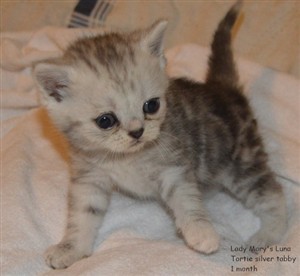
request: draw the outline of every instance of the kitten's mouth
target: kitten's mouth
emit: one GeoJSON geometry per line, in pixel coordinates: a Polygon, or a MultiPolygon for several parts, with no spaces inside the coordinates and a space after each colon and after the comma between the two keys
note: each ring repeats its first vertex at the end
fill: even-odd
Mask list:
{"type": "Polygon", "coordinates": [[[134,147],[143,143],[141,140],[136,140],[132,142],[130,146],[130,147],[134,147]]]}
{"type": "Polygon", "coordinates": [[[144,146],[144,142],[140,140],[135,140],[134,142],[133,140],[129,147],[130,150],[134,150],[135,151],[140,149],[144,146]]]}

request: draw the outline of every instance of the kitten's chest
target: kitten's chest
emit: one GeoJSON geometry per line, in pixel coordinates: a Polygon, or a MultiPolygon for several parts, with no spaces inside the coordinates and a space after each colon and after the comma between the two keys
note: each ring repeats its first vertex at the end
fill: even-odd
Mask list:
{"type": "Polygon", "coordinates": [[[130,160],[128,161],[120,162],[110,167],[108,171],[110,177],[115,185],[119,188],[124,191],[140,197],[151,197],[155,196],[157,188],[158,182],[158,177],[160,173],[160,170],[158,166],[146,160],[130,160]]]}

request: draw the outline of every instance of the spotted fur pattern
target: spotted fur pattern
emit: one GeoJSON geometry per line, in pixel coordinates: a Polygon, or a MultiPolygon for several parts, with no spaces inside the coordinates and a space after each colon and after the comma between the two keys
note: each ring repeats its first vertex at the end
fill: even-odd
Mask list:
{"type": "Polygon", "coordinates": [[[79,40],[69,47],[62,58],[35,65],[36,80],[43,96],[43,102],[53,120],[70,142],[72,161],[72,171],[68,221],[65,235],[60,243],[49,248],[46,253],[46,263],[53,268],[65,268],[78,260],[91,254],[94,241],[109,204],[111,193],[116,186],[120,191],[142,199],[151,198],[157,199],[173,216],[176,225],[187,245],[194,250],[207,254],[214,252],[218,249],[220,240],[201,201],[208,188],[220,188],[226,190],[254,212],[261,220],[261,229],[250,239],[249,244],[261,246],[278,242],[286,229],[286,213],[283,193],[267,163],[267,158],[254,116],[239,84],[231,49],[231,29],[236,20],[241,4],[240,0],[229,11],[219,25],[214,36],[206,83],[199,83],[186,79],[168,79],[164,71],[165,63],[162,44],[166,21],[157,22],[145,30],[127,34],[113,33],[79,40]],[[94,122],[98,115],[111,113],[118,119],[110,129],[102,129],[94,122]],[[143,105],[152,98],[159,98],[159,109],[151,114],[143,112],[143,105]],[[131,132],[140,133],[138,137],[132,137],[131,132]]]}

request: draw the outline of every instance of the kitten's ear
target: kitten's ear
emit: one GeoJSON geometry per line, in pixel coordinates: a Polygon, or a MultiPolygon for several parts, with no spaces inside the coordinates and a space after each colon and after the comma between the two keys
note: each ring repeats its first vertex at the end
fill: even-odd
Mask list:
{"type": "Polygon", "coordinates": [[[141,43],[142,48],[149,52],[153,55],[160,58],[163,58],[163,40],[164,36],[167,26],[168,22],[165,20],[159,20],[153,24],[144,32],[142,36],[141,43]]]}
{"type": "Polygon", "coordinates": [[[47,100],[53,100],[57,102],[61,102],[68,94],[68,87],[70,82],[69,80],[68,71],[69,71],[67,66],[63,66],[49,63],[40,63],[34,66],[34,76],[37,82],[42,93],[43,93],[47,100]]]}

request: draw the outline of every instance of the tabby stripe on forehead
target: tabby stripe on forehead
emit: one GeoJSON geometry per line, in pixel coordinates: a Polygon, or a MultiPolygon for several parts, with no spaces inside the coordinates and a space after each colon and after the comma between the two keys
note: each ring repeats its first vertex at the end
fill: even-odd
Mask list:
{"type": "Polygon", "coordinates": [[[97,68],[96,67],[85,53],[84,54],[83,52],[81,56],[83,60],[89,67],[91,69],[96,73],[98,74],[99,72],[97,68]]]}
{"type": "Polygon", "coordinates": [[[95,58],[91,56],[91,52],[92,53],[94,49],[92,46],[92,44],[85,43],[83,44],[78,44],[77,47],[74,47],[73,50],[75,54],[75,58],[79,58],[78,59],[83,61],[91,70],[97,73],[99,73],[96,67],[93,63],[91,59],[95,58]],[[88,48],[88,49],[85,48],[89,47],[88,48]]]}

